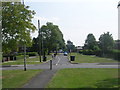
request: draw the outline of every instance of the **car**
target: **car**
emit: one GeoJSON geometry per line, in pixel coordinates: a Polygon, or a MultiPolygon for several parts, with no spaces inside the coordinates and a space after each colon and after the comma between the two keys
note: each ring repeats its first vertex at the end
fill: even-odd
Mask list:
{"type": "Polygon", "coordinates": [[[69,54],[66,52],[64,52],[64,56],[67,56],[69,54]]]}

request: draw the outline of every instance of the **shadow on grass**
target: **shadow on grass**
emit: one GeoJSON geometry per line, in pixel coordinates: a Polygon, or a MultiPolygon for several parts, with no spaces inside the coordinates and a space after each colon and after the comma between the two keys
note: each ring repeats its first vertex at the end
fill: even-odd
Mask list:
{"type": "Polygon", "coordinates": [[[101,81],[99,81],[94,85],[98,88],[120,88],[120,78],[114,78],[110,79],[106,79],[101,81]]]}

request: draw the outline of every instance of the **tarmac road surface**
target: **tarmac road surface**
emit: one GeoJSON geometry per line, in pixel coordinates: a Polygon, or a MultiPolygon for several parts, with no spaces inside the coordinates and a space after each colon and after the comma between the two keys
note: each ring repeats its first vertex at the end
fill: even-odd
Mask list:
{"type": "MultiPolygon", "coordinates": [[[[57,55],[54,59],[53,57],[52,64],[52,69],[56,69],[69,68],[119,68],[119,67],[118,63],[84,63],[74,64],[70,63],[70,60],[69,62],[68,57],[61,54],[59,55],[57,55]]],[[[48,62],[40,64],[34,65],[27,65],[27,69],[50,69],[50,61],[48,61],[48,62]]],[[[9,70],[20,69],[24,69],[24,66],[22,65],[14,65],[10,66],[5,66],[7,67],[4,66],[1,68],[0,69],[5,70],[9,70]]]]}

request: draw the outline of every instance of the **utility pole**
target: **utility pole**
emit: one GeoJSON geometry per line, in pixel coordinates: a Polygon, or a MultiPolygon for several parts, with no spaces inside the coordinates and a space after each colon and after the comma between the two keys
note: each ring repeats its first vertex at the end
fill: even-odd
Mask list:
{"type": "Polygon", "coordinates": [[[118,7],[118,40],[120,40],[120,0],[118,3],[117,9],[118,7]]]}
{"type": "MultiPolygon", "coordinates": [[[[24,38],[24,71],[26,71],[26,42],[24,38]]],[[[23,1],[23,6],[24,4],[24,0],[23,1]]]]}
{"type": "Polygon", "coordinates": [[[38,28],[39,32],[38,30],[39,34],[39,38],[38,36],[39,40],[38,44],[39,42],[39,58],[41,63],[41,59],[42,49],[42,36],[40,28],[40,21],[38,19],[38,28]]]}
{"type": "Polygon", "coordinates": [[[24,71],[26,71],[26,43],[24,41],[24,71]]]}

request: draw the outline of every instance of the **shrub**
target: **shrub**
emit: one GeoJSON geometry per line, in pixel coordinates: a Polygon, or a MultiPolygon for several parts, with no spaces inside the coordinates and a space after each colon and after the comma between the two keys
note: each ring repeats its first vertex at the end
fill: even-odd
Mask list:
{"type": "Polygon", "coordinates": [[[27,52],[26,54],[30,56],[38,56],[38,53],[36,52],[27,52]]]}
{"type": "Polygon", "coordinates": [[[120,62],[120,50],[112,50],[113,54],[113,58],[116,60],[119,60],[120,62]]]}
{"type": "MultiPolygon", "coordinates": [[[[33,56],[37,56],[39,54],[36,52],[26,52],[26,55],[33,56]]],[[[24,55],[24,51],[23,53],[18,53],[18,55],[24,55]]]]}
{"type": "Polygon", "coordinates": [[[83,50],[80,50],[79,53],[82,54],[83,52],[83,50]]]}
{"type": "Polygon", "coordinates": [[[87,49],[88,50],[83,50],[82,54],[83,53],[85,55],[95,55],[95,52],[93,50],[87,49]]]}

